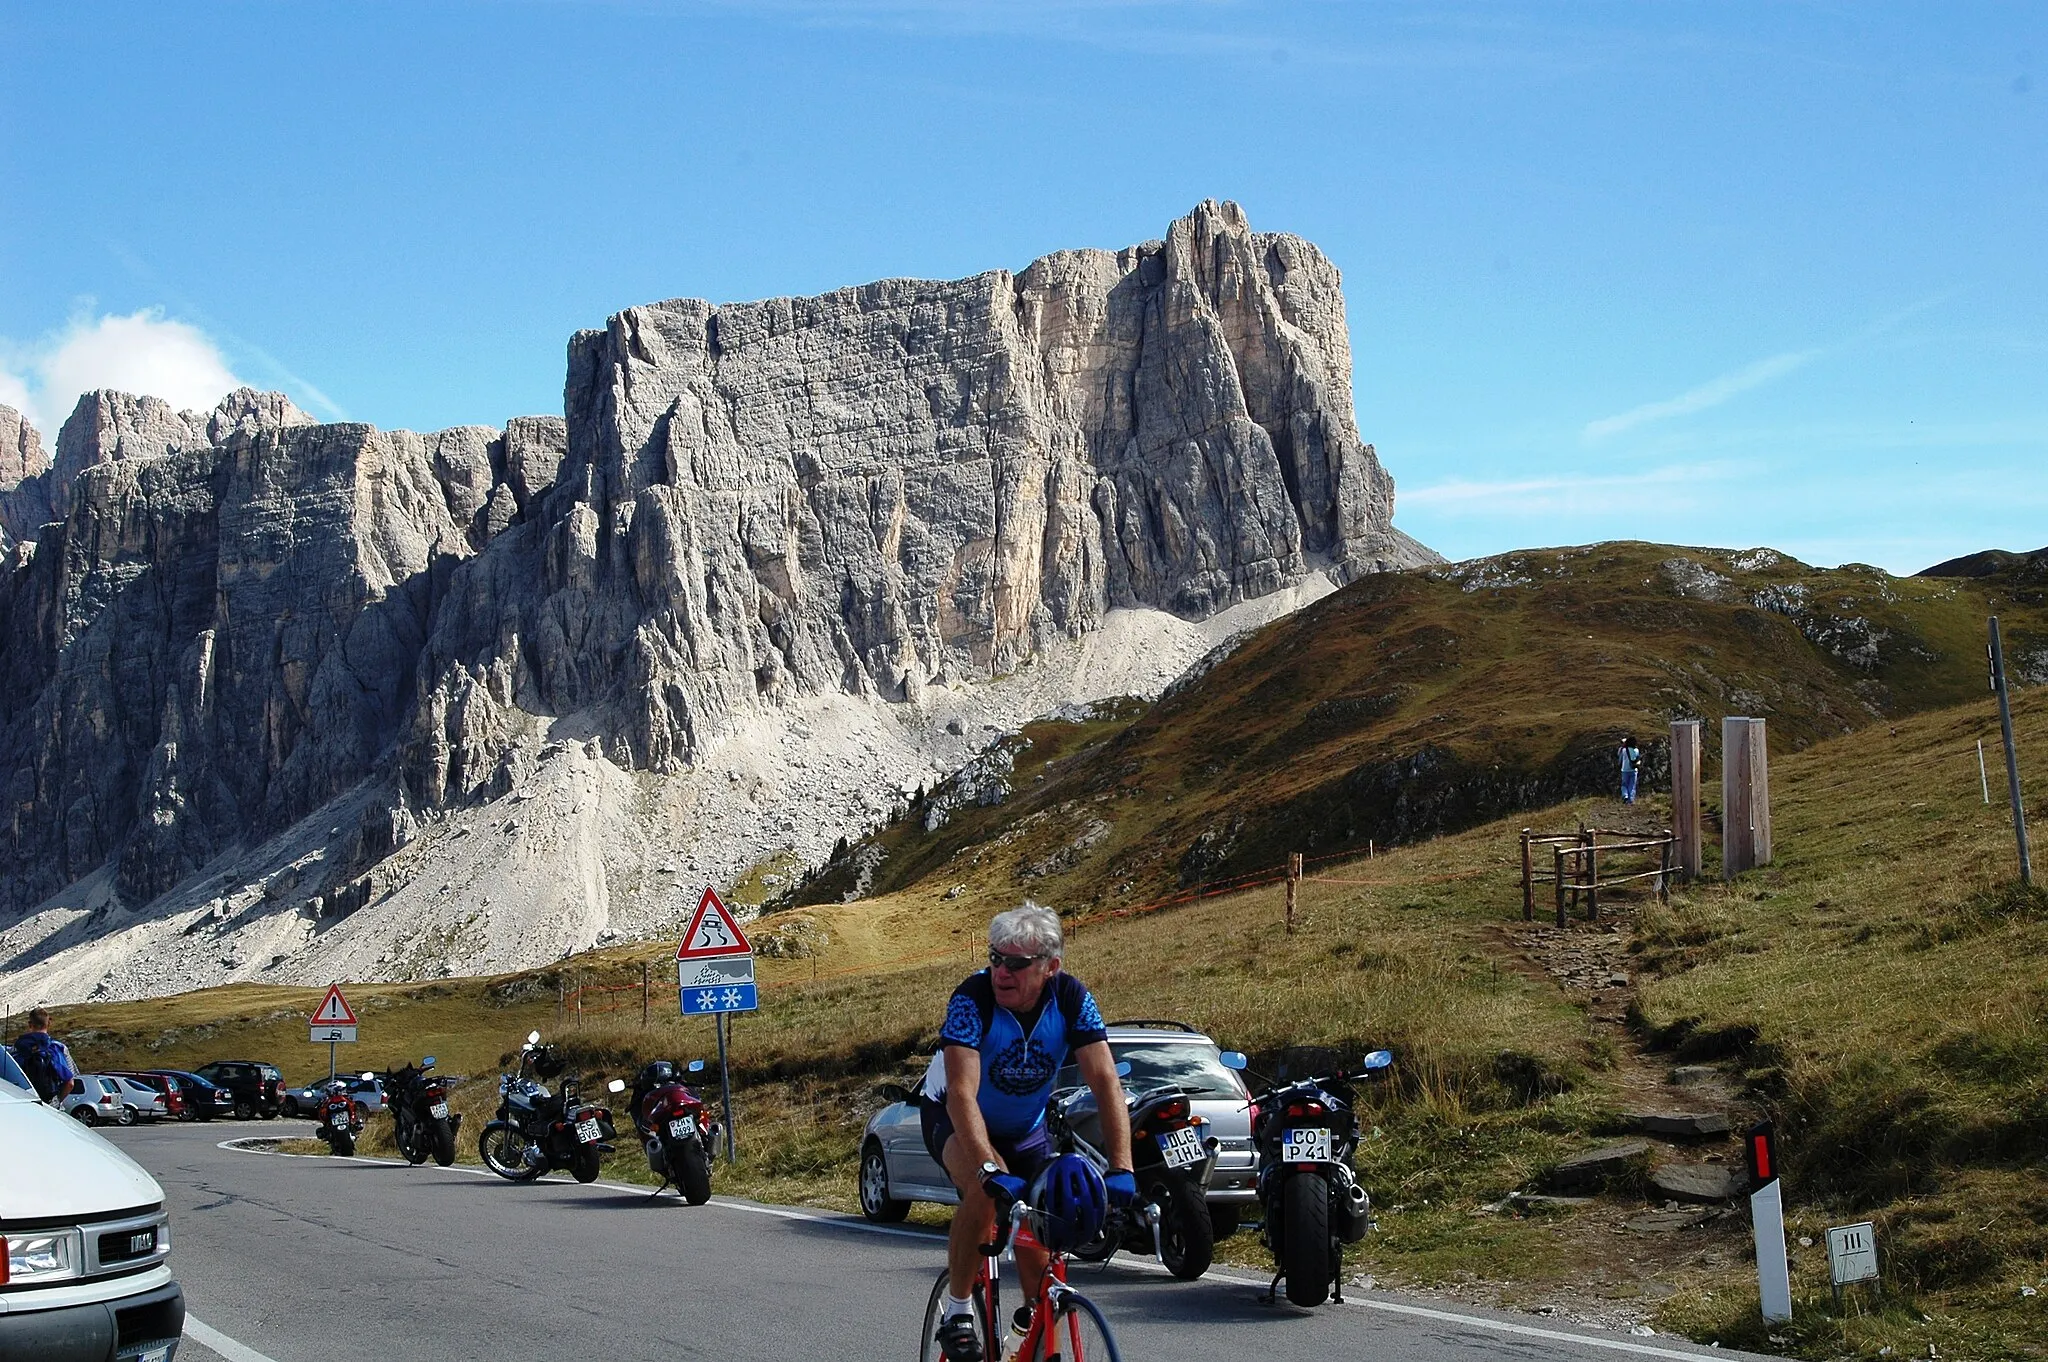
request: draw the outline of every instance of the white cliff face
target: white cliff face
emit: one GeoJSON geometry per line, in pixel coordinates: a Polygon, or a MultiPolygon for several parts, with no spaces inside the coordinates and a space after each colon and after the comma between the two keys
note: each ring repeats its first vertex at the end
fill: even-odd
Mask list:
{"type": "Polygon", "coordinates": [[[951,282],[887,281],[814,298],[719,306],[686,299],[631,309],[570,342],[565,416],[426,434],[314,423],[276,394],[235,393],[210,415],[119,394],[89,394],[63,428],[54,468],[0,489],[0,511],[25,539],[0,577],[0,970],[43,997],[134,996],[229,979],[398,978],[529,965],[613,932],[666,931],[678,902],[773,855],[811,862],[880,819],[900,792],[959,766],[994,733],[1070,701],[1157,691],[1228,632],[1275,616],[1363,572],[1435,560],[1391,526],[1392,483],[1354,427],[1340,279],[1307,241],[1252,233],[1235,205],[1207,203],[1145,247],[1056,253],[1023,270],[951,282]]]}

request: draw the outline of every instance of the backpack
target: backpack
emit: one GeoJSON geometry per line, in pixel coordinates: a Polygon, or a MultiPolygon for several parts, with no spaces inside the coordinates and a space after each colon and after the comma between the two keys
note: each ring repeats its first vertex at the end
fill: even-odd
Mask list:
{"type": "Polygon", "coordinates": [[[48,1044],[30,1044],[30,1037],[25,1035],[14,1045],[14,1053],[20,1066],[42,1100],[47,1102],[54,1098],[64,1085],[48,1044]]]}

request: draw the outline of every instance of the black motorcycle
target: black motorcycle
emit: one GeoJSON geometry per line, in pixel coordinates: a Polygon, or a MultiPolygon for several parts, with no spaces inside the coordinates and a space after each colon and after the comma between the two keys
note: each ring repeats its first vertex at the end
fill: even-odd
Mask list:
{"type": "Polygon", "coordinates": [[[447,1093],[448,1081],[432,1071],[437,1059],[429,1054],[416,1066],[409,1064],[384,1072],[385,1101],[394,1119],[394,1139],[400,1153],[412,1165],[422,1164],[430,1155],[440,1167],[451,1166],[455,1157],[455,1141],[462,1115],[450,1110],[447,1093]]]}
{"type": "MultiPolygon", "coordinates": [[[[1090,1262],[1106,1261],[1118,1248],[1138,1254],[1156,1254],[1173,1276],[1186,1281],[1201,1277],[1213,1262],[1214,1230],[1205,1197],[1220,1143],[1207,1132],[1208,1121],[1193,1113],[1189,1096],[1180,1087],[1168,1085],[1129,1097],[1133,1170],[1140,1193],[1133,1211],[1113,1216],[1100,1237],[1074,1251],[1073,1257],[1090,1262]]],[[[1055,1093],[1047,1109],[1047,1124],[1057,1150],[1081,1153],[1102,1169],[1108,1162],[1099,1145],[1099,1123],[1092,1092],[1083,1086],[1055,1093]]]]}
{"type": "MultiPolygon", "coordinates": [[[[1288,1300],[1312,1308],[1332,1296],[1342,1302],[1342,1246],[1360,1241],[1373,1225],[1369,1195],[1358,1184],[1348,1161],[1357,1144],[1357,1125],[1350,1098],[1351,1086],[1391,1067],[1392,1053],[1381,1049],[1365,1056],[1356,1072],[1276,1084],[1251,1098],[1252,1132],[1259,1159],[1257,1186],[1264,1213],[1263,1239],[1279,1269],[1262,1301],[1272,1303],[1284,1278],[1288,1300]]],[[[1231,1068],[1245,1068],[1244,1056],[1226,1052],[1222,1061],[1231,1068]]]]}
{"type": "Polygon", "coordinates": [[[598,1176],[601,1156],[614,1151],[610,1142],[616,1135],[609,1108],[582,1100],[576,1079],[562,1076],[566,1066],[555,1046],[542,1044],[538,1031],[530,1033],[522,1049],[518,1073],[499,1076],[500,1103],[496,1116],[480,1133],[479,1153],[485,1165],[502,1178],[519,1183],[532,1180],[555,1168],[567,1168],[578,1182],[589,1183],[598,1176]],[[560,1078],[558,1093],[551,1093],[542,1081],[560,1078]]]}

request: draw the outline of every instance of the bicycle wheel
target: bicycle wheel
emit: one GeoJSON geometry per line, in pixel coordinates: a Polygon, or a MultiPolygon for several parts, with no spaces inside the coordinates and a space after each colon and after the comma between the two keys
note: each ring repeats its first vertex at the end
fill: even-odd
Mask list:
{"type": "Polygon", "coordinates": [[[1083,1295],[1071,1291],[1064,1294],[1050,1327],[1039,1334],[1038,1348],[1032,1355],[1035,1362],[1121,1362],[1120,1354],[1109,1326],[1099,1309],[1083,1295]]]}
{"type": "MultiPolygon", "coordinates": [[[[950,1292],[950,1270],[941,1268],[929,1297],[920,1335],[919,1362],[941,1362],[942,1355],[935,1339],[945,1298],[950,1292]]],[[[977,1290],[971,1294],[973,1316],[977,1335],[983,1340],[984,1356],[992,1359],[1000,1357],[998,1340],[994,1339],[989,1329],[982,1292],[977,1290]]]]}

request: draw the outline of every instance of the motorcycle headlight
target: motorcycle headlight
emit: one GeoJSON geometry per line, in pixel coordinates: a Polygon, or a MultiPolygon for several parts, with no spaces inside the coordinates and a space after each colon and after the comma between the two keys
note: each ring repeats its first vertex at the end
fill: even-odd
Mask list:
{"type": "Polygon", "coordinates": [[[4,1248],[4,1269],[0,1269],[0,1284],[40,1284],[77,1278],[82,1272],[81,1238],[76,1230],[63,1230],[10,1235],[0,1239],[0,1248],[4,1248]]]}

